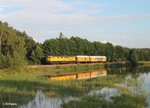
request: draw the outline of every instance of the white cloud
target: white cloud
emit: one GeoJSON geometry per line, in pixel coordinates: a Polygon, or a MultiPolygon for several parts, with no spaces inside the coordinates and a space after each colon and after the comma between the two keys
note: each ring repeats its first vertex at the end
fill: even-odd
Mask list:
{"type": "MultiPolygon", "coordinates": [[[[1,0],[0,5],[0,20],[6,21],[16,28],[20,30],[24,30],[29,34],[36,40],[41,42],[48,38],[50,38],[56,36],[61,31],[68,35],[87,35],[89,39],[94,39],[89,36],[90,34],[95,35],[95,36],[99,35],[98,33],[102,34],[106,34],[112,36],[120,36],[119,40],[120,39],[126,39],[133,34],[135,34],[135,35],[144,33],[147,35],[146,31],[140,32],[142,31],[136,32],[138,31],[124,31],[104,30],[103,25],[108,24],[114,24],[118,23],[123,25],[124,23],[128,23],[141,20],[149,20],[150,18],[150,14],[141,14],[133,15],[127,16],[129,15],[119,16],[101,16],[100,14],[95,16],[91,15],[98,13],[102,9],[104,5],[102,4],[91,3],[85,2],[64,2],[61,0],[42,0],[44,1],[38,0],[1,0]],[[4,8],[2,7],[9,7],[11,6],[17,6],[21,7],[21,9],[12,13],[3,14],[2,11],[4,8]]],[[[110,39],[102,39],[104,40],[111,41],[112,37],[110,39]]],[[[98,37],[99,38],[94,38],[96,39],[100,38],[98,37]]]]}

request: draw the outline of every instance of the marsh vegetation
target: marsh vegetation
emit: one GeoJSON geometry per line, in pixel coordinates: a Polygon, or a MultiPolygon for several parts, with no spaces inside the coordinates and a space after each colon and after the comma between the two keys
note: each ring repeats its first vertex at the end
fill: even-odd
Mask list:
{"type": "MultiPolygon", "coordinates": [[[[63,74],[72,72],[80,72],[79,70],[83,71],[94,70],[104,68],[101,66],[96,66],[98,65],[95,66],[82,66],[76,67],[72,66],[68,67],[64,67],[42,68],[30,68],[23,70],[25,71],[17,72],[13,72],[1,71],[0,74],[0,107],[4,108],[7,106],[3,104],[6,103],[16,103],[18,108],[19,107],[20,107],[27,104],[31,101],[35,99],[36,94],[40,91],[42,92],[47,99],[56,98],[62,100],[63,100],[68,97],[79,98],[77,99],[73,99],[66,103],[61,102],[63,103],[60,105],[64,108],[98,108],[96,107],[110,108],[114,107],[115,108],[124,108],[128,107],[129,108],[144,108],[148,105],[147,100],[148,95],[141,86],[142,84],[138,79],[142,72],[146,72],[145,74],[149,72],[150,72],[150,68],[148,67],[141,67],[132,69],[128,69],[124,67],[117,68],[110,67],[112,68],[107,68],[108,72],[108,76],[105,76],[92,79],[85,80],[81,80],[59,81],[49,81],[41,76],[49,74],[50,75],[63,74]],[[96,93],[100,93],[104,88],[112,89],[116,89],[117,91],[120,95],[114,96],[111,97],[110,100],[105,99],[106,94],[91,95],[87,95],[92,92],[96,93]],[[136,89],[140,91],[136,93],[130,89],[133,87],[136,86],[136,89]],[[128,78],[130,75],[131,79],[128,78]]],[[[31,108],[29,107],[24,107],[27,108],[31,108]]]]}

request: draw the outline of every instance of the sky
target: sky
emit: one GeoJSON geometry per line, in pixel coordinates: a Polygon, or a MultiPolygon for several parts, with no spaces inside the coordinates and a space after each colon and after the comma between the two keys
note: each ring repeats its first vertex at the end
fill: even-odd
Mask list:
{"type": "Polygon", "coordinates": [[[150,0],[0,0],[0,20],[4,22],[5,21],[9,23],[9,25],[21,31],[26,31],[27,34],[33,37],[34,40],[38,42],[43,42],[47,39],[54,38],[58,37],[60,32],[61,32],[68,38],[72,36],[78,36],[82,38],[85,38],[91,41],[99,41],[104,43],[109,42],[113,43],[115,45],[121,45],[125,47],[136,48],[150,48],[150,0]]]}

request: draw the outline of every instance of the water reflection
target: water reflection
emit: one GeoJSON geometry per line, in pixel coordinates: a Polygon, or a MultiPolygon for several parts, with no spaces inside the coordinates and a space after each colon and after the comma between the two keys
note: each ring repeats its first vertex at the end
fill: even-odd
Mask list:
{"type": "Polygon", "coordinates": [[[138,67],[133,68],[129,67],[119,67],[121,68],[114,67],[108,68],[108,75],[114,75],[112,74],[118,75],[122,75],[126,77],[125,82],[123,84],[119,84],[119,86],[127,87],[128,89],[132,91],[133,94],[138,94],[143,95],[145,94],[143,93],[148,94],[147,103],[148,101],[148,107],[146,108],[150,108],[150,95],[149,97],[150,91],[150,66],[140,66],[138,67]]]}
{"type": "Polygon", "coordinates": [[[111,98],[121,96],[121,95],[118,91],[117,89],[113,88],[103,87],[105,88],[103,88],[100,90],[95,91],[91,91],[88,95],[88,96],[92,96],[96,95],[94,96],[100,95],[104,96],[104,99],[109,100],[111,100],[111,98]]]}
{"type": "Polygon", "coordinates": [[[148,107],[146,108],[150,108],[150,97],[148,97],[147,102],[148,103],[148,107]]]}
{"type": "Polygon", "coordinates": [[[140,77],[135,78],[131,76],[127,76],[126,79],[125,83],[127,84],[125,85],[129,87],[129,84],[133,89],[133,85],[134,86],[138,87],[144,90],[145,92],[150,93],[150,73],[142,73],[138,76],[140,77]],[[130,84],[126,82],[129,81],[130,83],[130,84]]]}
{"type": "Polygon", "coordinates": [[[136,78],[132,77],[131,75],[126,77],[125,83],[120,86],[123,86],[129,88],[132,92],[134,94],[143,95],[148,96],[147,100],[148,106],[147,108],[150,108],[150,70],[149,73],[140,73],[138,77],[136,78]]]}
{"type": "MultiPolygon", "coordinates": [[[[150,67],[146,67],[130,68],[123,67],[121,68],[109,68],[108,71],[108,75],[111,74],[117,74],[125,76],[128,79],[132,78],[133,79],[137,79],[142,82],[142,89],[143,89],[150,93],[150,67]]],[[[72,100],[76,99],[78,100],[79,98],[68,97],[64,99],[56,98],[49,98],[45,96],[42,92],[38,92],[36,95],[35,99],[31,100],[31,101],[24,105],[22,105],[18,108],[61,108],[61,106],[65,101],[66,103],[72,100]]],[[[103,98],[108,99],[109,99],[114,96],[118,96],[121,95],[116,93],[118,93],[116,89],[106,88],[101,89],[103,90],[93,91],[88,94],[92,93],[97,95],[100,94],[105,94],[106,97],[103,98]]],[[[107,75],[107,71],[105,70],[96,70],[98,71],[93,71],[81,73],[81,77],[78,77],[78,79],[86,79],[88,75],[92,78],[101,76],[105,76],[107,75]],[[94,74],[93,75],[93,76],[90,75],[94,74]]],[[[132,85],[130,85],[131,89],[134,89],[135,93],[140,93],[140,91],[136,91],[138,90],[132,85]]],[[[16,103],[22,102],[26,103],[22,98],[22,100],[18,98],[16,99],[18,99],[16,103]]],[[[149,107],[147,108],[150,108],[150,97],[148,97],[147,102],[149,103],[149,107]]],[[[20,97],[24,98],[26,96],[19,96],[21,95],[17,96],[20,97]]],[[[14,83],[10,83],[15,85],[16,83],[16,82],[14,83]]],[[[125,82],[128,87],[129,85],[125,82]]],[[[133,80],[136,82],[137,82],[137,80],[133,80]]],[[[11,96],[14,97],[14,95],[11,96]]],[[[8,99],[10,97],[9,95],[8,99]]],[[[10,99],[13,100],[13,98],[10,99]]],[[[6,96],[7,98],[7,95],[6,96]]]]}
{"type": "Polygon", "coordinates": [[[67,97],[63,99],[58,98],[50,97],[49,98],[46,96],[40,91],[38,92],[37,93],[34,100],[32,100],[25,105],[20,106],[19,108],[62,108],[61,105],[65,103],[67,103],[73,100],[79,100],[79,98],[69,97],[67,97]]]}
{"type": "Polygon", "coordinates": [[[62,103],[62,101],[60,99],[56,98],[48,98],[40,91],[41,92],[37,92],[35,99],[31,101],[26,105],[23,105],[18,108],[62,108],[60,107],[62,103]]]}
{"type": "Polygon", "coordinates": [[[146,91],[150,92],[150,73],[145,73],[141,75],[140,76],[140,77],[138,78],[143,79],[143,85],[142,85],[146,91]]]}
{"type": "MultiPolygon", "coordinates": [[[[148,92],[150,94],[150,73],[145,73],[141,75],[140,76],[140,77],[138,78],[143,79],[142,87],[145,88],[143,89],[147,91],[145,92],[148,92]]],[[[147,100],[148,104],[148,108],[150,108],[150,96],[149,96],[147,100]]]]}
{"type": "MultiPolygon", "coordinates": [[[[32,100],[25,105],[20,106],[19,108],[63,108],[60,106],[64,103],[67,103],[71,101],[72,100],[80,100],[80,98],[68,97],[64,99],[56,98],[49,98],[45,96],[42,92],[38,92],[36,95],[35,99],[33,100],[32,100]]],[[[123,86],[127,87],[131,90],[133,90],[133,93],[137,94],[142,93],[141,90],[146,90],[149,94],[150,92],[150,73],[139,73],[137,78],[136,76],[136,78],[131,75],[127,75],[126,79],[123,86]],[[141,88],[139,90],[138,86],[139,88],[141,84],[141,88]],[[133,84],[132,82],[133,80],[133,84]]],[[[118,91],[118,90],[113,88],[109,88],[105,87],[106,88],[100,89],[102,90],[92,91],[87,94],[87,96],[99,95],[103,95],[104,97],[104,99],[109,100],[113,97],[119,96],[121,95],[118,91]]],[[[150,108],[150,97],[148,97],[147,101],[149,104],[148,108],[150,108]]]]}
{"type": "MultiPolygon", "coordinates": [[[[68,103],[73,100],[78,100],[78,101],[82,99],[79,98],[69,97],[62,99],[58,98],[54,98],[50,97],[49,98],[46,96],[40,91],[38,92],[37,93],[34,100],[32,100],[25,105],[20,106],[19,108],[62,108],[62,105],[66,103],[68,103]]],[[[118,90],[114,88],[110,88],[104,87],[103,89],[95,91],[92,91],[90,92],[86,95],[84,96],[93,96],[97,95],[95,96],[99,95],[104,97],[104,99],[109,100],[111,100],[111,98],[116,97],[121,95],[118,91],[118,90]]]]}
{"type": "Polygon", "coordinates": [[[97,70],[85,72],[81,72],[72,74],[68,74],[53,76],[47,75],[48,79],[51,80],[58,80],[56,81],[61,80],[74,80],[78,79],[76,80],[83,79],[87,79],[94,78],[102,76],[107,76],[107,70],[105,69],[101,69],[103,70],[97,70]]]}
{"type": "Polygon", "coordinates": [[[130,75],[128,74],[133,75],[137,75],[141,73],[149,73],[150,71],[150,66],[140,66],[138,67],[133,67],[135,68],[129,67],[123,67],[115,68],[117,67],[113,68],[113,67],[111,68],[107,68],[108,72],[108,74],[112,74],[123,75],[130,75]]]}

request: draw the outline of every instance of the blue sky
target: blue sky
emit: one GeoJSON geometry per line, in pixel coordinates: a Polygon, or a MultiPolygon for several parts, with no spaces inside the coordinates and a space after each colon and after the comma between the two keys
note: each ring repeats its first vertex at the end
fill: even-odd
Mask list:
{"type": "Polygon", "coordinates": [[[1,0],[0,5],[0,20],[8,22],[13,27],[22,31],[26,31],[30,35],[38,42],[42,42],[47,39],[54,38],[58,37],[61,31],[66,37],[77,36],[88,39],[88,40],[93,41],[110,42],[116,45],[121,45],[127,47],[150,48],[150,10],[149,3],[150,5],[150,0],[81,0],[41,0],[1,0]]]}

